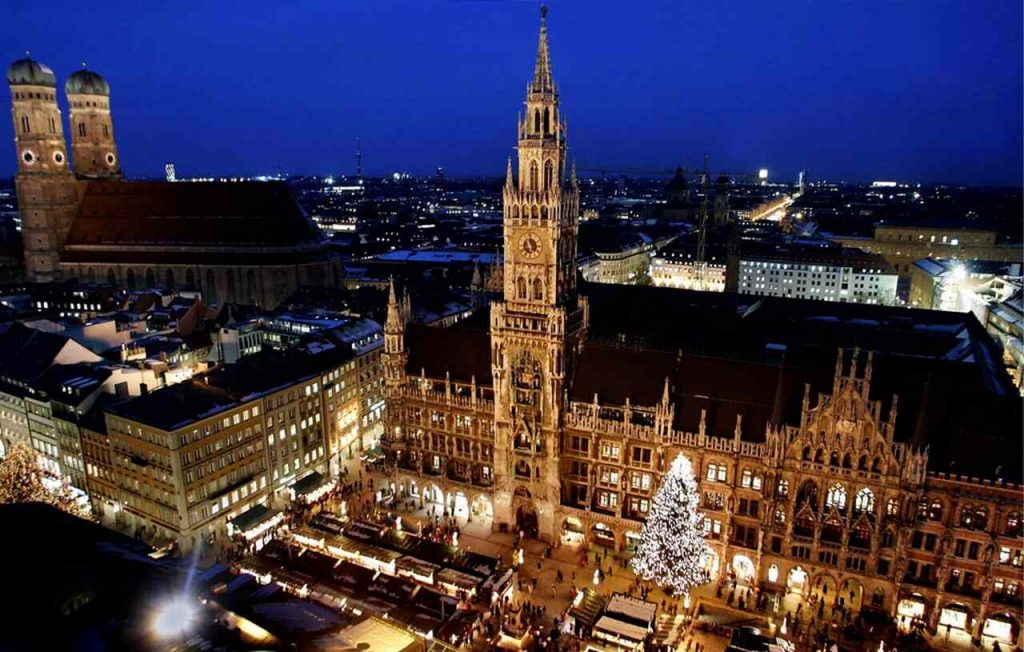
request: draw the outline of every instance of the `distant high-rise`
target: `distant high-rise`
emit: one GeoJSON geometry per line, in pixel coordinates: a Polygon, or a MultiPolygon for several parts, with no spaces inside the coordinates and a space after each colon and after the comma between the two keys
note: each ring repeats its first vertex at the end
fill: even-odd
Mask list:
{"type": "Polygon", "coordinates": [[[167,163],[165,166],[165,174],[167,182],[176,182],[176,174],[175,167],[173,163],[167,163]]]}
{"type": "Polygon", "coordinates": [[[717,178],[713,212],[713,223],[716,225],[723,225],[730,222],[730,191],[729,186],[730,182],[729,177],[723,173],[717,178]]]}

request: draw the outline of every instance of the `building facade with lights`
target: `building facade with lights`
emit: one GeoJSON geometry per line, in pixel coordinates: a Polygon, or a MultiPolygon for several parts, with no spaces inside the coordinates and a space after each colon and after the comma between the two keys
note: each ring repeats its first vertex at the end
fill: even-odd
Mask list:
{"type": "Polygon", "coordinates": [[[109,84],[95,72],[81,69],[68,77],[65,88],[70,115],[72,157],[69,161],[54,72],[42,64],[26,57],[9,65],[6,77],[11,91],[18,168],[15,183],[22,226],[25,266],[29,280],[43,282],[73,278],[92,283],[118,284],[129,289],[152,288],[201,290],[208,301],[246,303],[272,308],[301,285],[338,285],[343,269],[326,254],[323,235],[294,200],[284,183],[226,182],[185,183],[124,181],[122,174],[111,113],[109,84]]]}
{"type": "Polygon", "coordinates": [[[1020,406],[1002,369],[989,366],[991,344],[978,325],[964,316],[929,313],[932,317],[893,308],[600,285],[578,287],[572,267],[576,257],[578,187],[574,174],[566,174],[566,141],[559,97],[552,76],[543,17],[538,54],[518,135],[518,165],[509,164],[504,192],[505,252],[502,295],[485,310],[446,329],[413,324],[392,290],[388,310],[383,358],[386,403],[382,444],[395,469],[390,489],[453,513],[565,545],[596,544],[628,552],[638,536],[661,476],[678,454],[689,457],[699,477],[711,554],[706,567],[718,581],[730,573],[772,595],[813,594],[849,610],[874,609],[1021,645],[1022,517],[1020,406]]]}

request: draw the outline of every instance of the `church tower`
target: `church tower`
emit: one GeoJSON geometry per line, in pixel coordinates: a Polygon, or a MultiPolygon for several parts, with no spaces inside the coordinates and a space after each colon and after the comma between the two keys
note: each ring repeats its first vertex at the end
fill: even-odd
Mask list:
{"type": "Polygon", "coordinates": [[[70,114],[72,161],[75,174],[81,179],[121,179],[120,163],[114,137],[110,105],[110,87],[103,77],[96,73],[83,68],[68,77],[65,87],[70,114]]]}
{"type": "Polygon", "coordinates": [[[15,183],[22,224],[22,233],[27,275],[31,281],[44,282],[60,279],[59,255],[77,207],[77,182],[68,168],[67,152],[60,111],[57,103],[55,74],[46,66],[27,57],[11,64],[7,71],[7,80],[10,88],[18,165],[15,183]]]}
{"type": "Polygon", "coordinates": [[[492,304],[491,317],[492,360],[495,389],[495,520],[549,541],[555,537],[554,510],[559,501],[558,456],[566,376],[585,333],[588,315],[586,300],[578,296],[576,262],[579,209],[579,190],[574,171],[566,182],[566,127],[551,69],[546,22],[546,8],[542,7],[539,44],[533,78],[527,86],[526,112],[518,121],[518,164],[508,163],[503,197],[504,248],[503,299],[492,304]]]}

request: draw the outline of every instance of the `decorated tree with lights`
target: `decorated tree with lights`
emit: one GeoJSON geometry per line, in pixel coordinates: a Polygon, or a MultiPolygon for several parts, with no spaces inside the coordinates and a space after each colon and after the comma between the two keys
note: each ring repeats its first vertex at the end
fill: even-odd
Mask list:
{"type": "Polygon", "coordinates": [[[683,594],[708,580],[704,567],[709,550],[703,534],[702,515],[698,510],[699,494],[691,463],[685,456],[679,454],[673,462],[653,500],[652,506],[641,532],[639,542],[630,564],[636,575],[642,579],[654,582],[663,587],[671,587],[676,594],[683,594]]]}
{"type": "Polygon", "coordinates": [[[0,504],[39,502],[48,504],[78,516],[87,516],[79,507],[68,482],[40,464],[34,451],[23,443],[14,443],[7,447],[6,454],[0,461],[0,504]]]}

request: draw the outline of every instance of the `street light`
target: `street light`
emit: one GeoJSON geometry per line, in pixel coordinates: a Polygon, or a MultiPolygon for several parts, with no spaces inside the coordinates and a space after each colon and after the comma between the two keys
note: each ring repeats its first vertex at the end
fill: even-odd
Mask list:
{"type": "Polygon", "coordinates": [[[186,633],[191,627],[192,623],[196,616],[196,609],[194,605],[183,597],[179,597],[162,604],[157,610],[153,623],[154,633],[161,639],[176,638],[186,633]]]}

